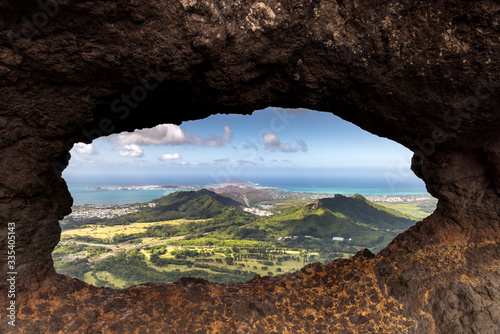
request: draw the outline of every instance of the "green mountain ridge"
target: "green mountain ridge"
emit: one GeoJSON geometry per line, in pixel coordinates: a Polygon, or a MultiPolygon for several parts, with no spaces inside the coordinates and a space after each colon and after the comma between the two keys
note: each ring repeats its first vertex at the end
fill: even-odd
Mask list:
{"type": "Polygon", "coordinates": [[[197,191],[181,191],[173,193],[163,197],[156,200],[151,201],[150,203],[155,203],[166,210],[178,210],[184,212],[189,210],[185,210],[185,206],[194,202],[198,201],[202,201],[208,197],[212,199],[220,204],[224,206],[234,206],[238,207],[242,204],[230,198],[222,196],[212,191],[206,189],[202,189],[197,191]]]}
{"type": "Polygon", "coordinates": [[[239,208],[241,204],[229,198],[224,197],[206,189],[202,189],[197,191],[179,191],[149,202],[147,202],[150,206],[144,208],[138,212],[110,220],[107,224],[110,225],[114,223],[119,224],[125,224],[135,222],[150,222],[180,219],[206,219],[213,218],[224,213],[227,207],[235,207],[239,208]]]}
{"type": "Polygon", "coordinates": [[[393,209],[386,208],[380,205],[371,202],[359,194],[355,194],[354,196],[350,197],[339,195],[335,195],[335,197],[322,199],[318,201],[319,207],[328,208],[331,212],[341,213],[355,222],[376,226],[376,227],[381,229],[406,230],[416,222],[412,217],[403,214],[393,209]]]}
{"type": "Polygon", "coordinates": [[[147,205],[138,212],[101,222],[107,225],[114,225],[145,222],[156,222],[179,219],[193,220],[192,222],[175,226],[166,225],[149,227],[146,233],[136,237],[150,237],[183,236],[187,239],[206,237],[228,240],[252,240],[268,242],[277,242],[280,237],[293,236],[300,237],[300,242],[309,237],[323,240],[324,242],[331,241],[333,237],[340,237],[350,241],[351,245],[370,248],[377,250],[388,244],[396,235],[412,226],[416,221],[397,211],[372,203],[360,195],[349,197],[338,195],[332,198],[325,198],[313,203],[285,208],[268,217],[257,216],[243,211],[239,202],[217,194],[209,190],[203,189],[196,191],[180,191],[146,203],[147,205]],[[194,221],[194,220],[210,219],[206,221],[194,221]]]}
{"type": "Polygon", "coordinates": [[[386,245],[399,233],[414,225],[416,221],[394,210],[388,209],[370,202],[360,195],[349,197],[337,195],[333,198],[320,199],[316,202],[286,209],[281,213],[258,222],[259,228],[264,229],[270,234],[275,234],[282,237],[286,236],[311,237],[326,240],[336,237],[341,237],[347,240],[352,239],[352,244],[367,247],[372,247],[378,249],[386,245]]]}

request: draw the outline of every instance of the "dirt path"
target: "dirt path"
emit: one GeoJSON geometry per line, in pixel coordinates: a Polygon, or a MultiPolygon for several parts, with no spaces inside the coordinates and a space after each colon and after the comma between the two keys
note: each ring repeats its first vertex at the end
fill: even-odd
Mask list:
{"type": "Polygon", "coordinates": [[[246,195],[244,193],[243,195],[243,200],[244,200],[247,207],[250,207],[249,201],[246,195]]]}

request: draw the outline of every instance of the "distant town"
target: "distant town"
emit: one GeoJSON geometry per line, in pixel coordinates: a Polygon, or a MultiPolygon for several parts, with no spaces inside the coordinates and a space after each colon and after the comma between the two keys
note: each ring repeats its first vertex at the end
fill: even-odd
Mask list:
{"type": "Polygon", "coordinates": [[[207,185],[181,185],[177,184],[163,185],[134,185],[112,186],[91,187],[90,190],[104,191],[115,190],[199,190],[204,188],[207,189],[216,189],[223,188],[228,186],[232,186],[241,188],[245,188],[254,187],[258,185],[249,181],[243,181],[236,179],[231,179],[228,181],[223,183],[207,185]]]}
{"type": "MultiPolygon", "coordinates": [[[[180,185],[176,184],[164,185],[132,185],[114,186],[92,187],[88,189],[92,190],[101,191],[126,190],[177,190],[182,191],[206,189],[214,191],[229,187],[244,189],[253,188],[271,195],[273,199],[289,199],[312,200],[317,200],[323,198],[333,197],[335,194],[325,193],[297,192],[270,187],[263,187],[249,181],[244,181],[232,179],[224,183],[205,185],[180,185]]],[[[432,196],[426,194],[408,195],[363,195],[365,198],[373,202],[402,203],[421,201],[434,200],[432,196]]],[[[355,194],[353,194],[341,194],[347,196],[355,194]]]]}

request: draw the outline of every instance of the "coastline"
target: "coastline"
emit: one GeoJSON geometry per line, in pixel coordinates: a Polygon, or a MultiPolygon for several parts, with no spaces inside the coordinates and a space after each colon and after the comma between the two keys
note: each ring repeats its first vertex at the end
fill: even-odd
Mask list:
{"type": "Polygon", "coordinates": [[[358,193],[370,201],[377,202],[405,203],[418,201],[435,200],[429,193],[416,193],[400,191],[388,191],[385,189],[366,188],[367,192],[359,191],[360,189],[339,188],[340,192],[333,191],[336,188],[327,188],[330,192],[314,192],[315,187],[307,188],[309,191],[297,191],[275,187],[264,186],[256,184],[226,183],[222,184],[206,185],[179,185],[175,184],[167,185],[132,185],[110,186],[69,186],[70,191],[74,199],[74,203],[78,205],[88,204],[93,205],[127,205],[146,202],[153,200],[177,191],[195,191],[205,188],[214,191],[221,188],[232,187],[237,190],[241,189],[242,191],[254,189],[271,195],[274,200],[286,199],[307,200],[317,200],[323,198],[333,197],[336,193],[346,196],[352,196],[358,193]]]}

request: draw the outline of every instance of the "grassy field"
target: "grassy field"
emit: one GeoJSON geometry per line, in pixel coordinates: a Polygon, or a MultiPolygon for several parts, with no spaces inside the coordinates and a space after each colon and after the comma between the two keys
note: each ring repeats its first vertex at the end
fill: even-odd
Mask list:
{"type": "Polygon", "coordinates": [[[420,220],[425,218],[433,212],[435,208],[435,201],[426,201],[424,202],[400,203],[378,202],[374,202],[380,205],[399,211],[405,214],[410,215],[420,220]]]}
{"type": "Polygon", "coordinates": [[[113,286],[117,288],[125,288],[129,286],[129,285],[126,281],[116,278],[115,276],[108,272],[104,271],[99,271],[95,273],[89,272],[88,271],[85,275],[85,282],[96,286],[99,280],[106,283],[105,285],[109,286],[109,285],[113,286]],[[97,280],[95,277],[93,276],[97,276],[97,280]]]}
{"type": "Polygon", "coordinates": [[[96,273],[98,278],[103,281],[105,281],[114,285],[115,287],[120,288],[124,288],[128,287],[128,285],[126,281],[116,278],[115,276],[108,272],[104,271],[100,271],[96,273]]]}
{"type": "MultiPolygon", "coordinates": [[[[299,259],[292,260],[292,259],[280,262],[273,260],[273,265],[267,265],[262,263],[263,261],[249,258],[245,258],[240,260],[234,261],[234,265],[227,265],[224,261],[225,255],[222,251],[217,251],[218,247],[183,247],[167,246],[166,249],[169,252],[165,255],[163,255],[159,258],[172,259],[176,258],[170,254],[173,249],[190,249],[203,250],[206,252],[212,252],[215,254],[207,256],[194,258],[187,258],[187,260],[197,263],[207,264],[223,268],[235,270],[236,269],[250,271],[254,272],[263,276],[271,272],[275,275],[280,274],[297,271],[310,261],[304,262],[304,258],[300,256],[299,251],[295,251],[283,249],[285,253],[274,255],[277,257],[292,256],[299,259]],[[217,259],[221,259],[223,263],[217,262],[217,259]],[[262,267],[267,267],[267,269],[263,269],[262,267]],[[280,267],[281,271],[278,270],[280,267]]],[[[165,267],[154,266],[149,260],[151,254],[146,251],[142,251],[146,256],[148,265],[158,270],[167,271],[173,271],[177,270],[184,271],[191,269],[191,266],[184,265],[170,264],[165,267]]],[[[196,268],[214,273],[218,273],[207,268],[196,268]]],[[[240,254],[244,255],[249,253],[245,249],[241,249],[240,254]]],[[[319,255],[316,253],[310,253],[310,255],[319,255]]]]}
{"type": "Polygon", "coordinates": [[[98,281],[93,277],[91,272],[87,272],[84,276],[85,280],[85,282],[89,284],[96,285],[96,281],[98,281]]]}
{"type": "Polygon", "coordinates": [[[145,232],[147,228],[151,226],[172,225],[178,225],[190,222],[197,222],[210,220],[211,219],[201,220],[190,220],[181,219],[177,220],[163,221],[158,222],[144,223],[134,223],[126,225],[118,225],[112,226],[96,225],[84,227],[83,228],[67,230],[62,232],[62,237],[87,236],[104,240],[111,240],[114,234],[121,234],[126,235],[140,233],[145,232]]]}
{"type": "MultiPolygon", "coordinates": [[[[201,268],[197,265],[209,265],[222,270],[237,270],[251,272],[264,276],[285,274],[299,270],[307,263],[316,262],[317,258],[304,257],[298,250],[292,250],[283,248],[279,254],[266,254],[270,259],[262,260],[247,257],[251,256],[248,248],[241,247],[237,249],[227,247],[211,246],[185,246],[168,244],[184,238],[181,236],[162,239],[143,238],[141,244],[136,245],[127,243],[108,245],[112,249],[111,253],[98,254],[89,258],[91,266],[102,258],[113,256],[138,248],[145,257],[143,261],[150,267],[160,272],[186,272],[192,270],[204,271],[211,274],[221,274],[220,271],[207,268],[201,268]],[[182,258],[195,264],[170,264],[159,266],[154,265],[150,260],[153,251],[159,247],[163,249],[160,258],[178,260],[174,255],[176,250],[196,250],[205,255],[182,258]],[[231,257],[235,259],[231,265],[226,262],[226,257],[231,257]],[[293,257],[293,259],[282,259],[287,256],[293,257]]],[[[170,222],[161,222],[142,224],[133,224],[129,226],[114,226],[110,227],[102,226],[89,227],[64,232],[67,237],[73,235],[86,235],[94,237],[113,236],[114,233],[136,233],[146,226],[158,224],[178,224],[182,221],[174,221],[170,222]]],[[[83,277],[87,283],[100,286],[108,286],[120,288],[124,288],[132,284],[145,282],[128,281],[119,278],[107,271],[89,271],[83,277]]],[[[69,247],[70,243],[86,245],[84,242],[71,242],[65,241],[61,247],[69,247]]],[[[317,252],[308,254],[318,256],[317,252]]],[[[349,256],[345,253],[344,257],[349,256]]]]}

